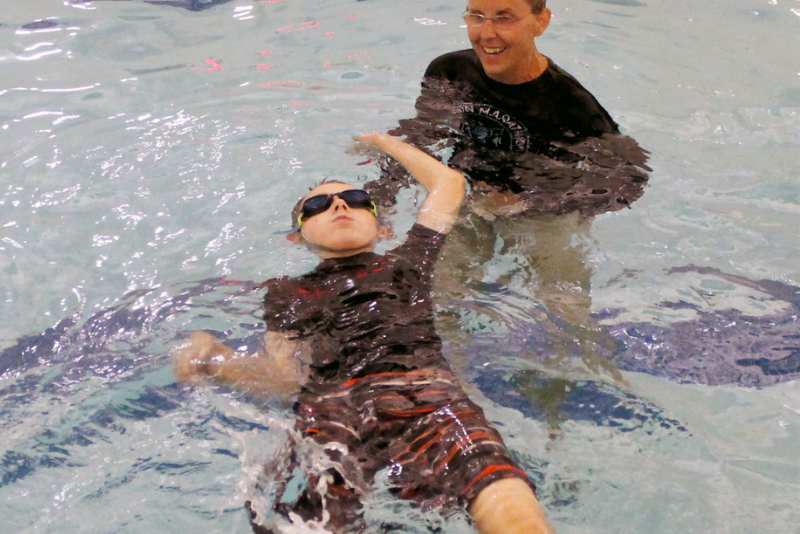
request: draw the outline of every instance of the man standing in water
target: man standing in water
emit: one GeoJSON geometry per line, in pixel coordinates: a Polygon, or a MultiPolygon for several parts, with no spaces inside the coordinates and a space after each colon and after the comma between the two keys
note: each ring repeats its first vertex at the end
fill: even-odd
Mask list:
{"type": "MultiPolygon", "coordinates": [[[[525,282],[535,284],[535,292],[549,313],[566,322],[582,346],[586,361],[593,368],[590,346],[594,344],[589,295],[591,271],[580,243],[588,236],[592,215],[627,207],[641,195],[647,179],[646,153],[634,140],[619,133],[618,126],[596,99],[575,79],[538,50],[535,40],[546,31],[552,15],[544,0],[469,0],[464,16],[471,49],[448,53],[435,59],[426,70],[415,119],[403,120],[396,131],[418,146],[453,150],[448,163],[464,172],[472,186],[468,207],[449,239],[437,270],[438,288],[460,295],[483,280],[483,265],[494,256],[497,237],[502,239],[502,251],[521,258],[525,282]]],[[[382,204],[391,204],[398,189],[405,185],[406,178],[390,165],[381,178],[367,187],[382,204]]],[[[442,330],[458,331],[441,324],[442,330]]]]}

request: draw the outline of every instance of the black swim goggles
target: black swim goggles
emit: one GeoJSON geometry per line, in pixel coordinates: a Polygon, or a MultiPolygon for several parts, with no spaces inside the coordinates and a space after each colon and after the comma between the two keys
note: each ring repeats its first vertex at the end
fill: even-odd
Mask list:
{"type": "Polygon", "coordinates": [[[370,210],[377,219],[378,214],[376,205],[371,199],[368,192],[360,189],[351,189],[336,193],[316,195],[308,198],[303,202],[300,213],[297,218],[297,228],[301,228],[305,220],[309,218],[324,212],[332,205],[335,196],[343,200],[349,208],[357,209],[361,208],[370,210]]]}

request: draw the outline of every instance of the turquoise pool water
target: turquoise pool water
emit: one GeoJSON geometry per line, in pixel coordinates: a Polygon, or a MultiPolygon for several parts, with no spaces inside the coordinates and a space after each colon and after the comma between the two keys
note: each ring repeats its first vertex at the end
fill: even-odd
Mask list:
{"type": "MultiPolygon", "coordinates": [[[[459,2],[235,0],[200,11],[136,1],[8,1],[0,20],[0,418],[0,532],[248,532],[243,500],[264,498],[255,488],[260,466],[272,457],[292,423],[289,409],[215,388],[182,389],[174,384],[167,351],[194,328],[216,329],[235,346],[252,346],[260,331],[258,296],[209,282],[220,277],[253,280],[306,271],[314,262],[285,241],[289,208],[301,191],[325,175],[371,179],[377,172],[347,151],[353,133],[387,129],[412,113],[421,74],[432,57],[466,45],[459,2]]],[[[554,22],[539,46],[592,90],[627,132],[650,150],[653,170],[646,194],[629,210],[598,216],[584,245],[592,271],[592,312],[617,347],[612,359],[622,378],[580,366],[580,350],[569,348],[574,365],[546,365],[553,337],[570,335],[541,325],[541,311],[520,284],[476,295],[465,304],[467,341],[451,340],[475,395],[540,488],[540,496],[559,532],[800,532],[800,387],[791,354],[799,354],[800,221],[800,58],[800,3],[795,0],[668,2],[553,0],[554,22]],[[786,359],[785,373],[737,375],[732,353],[750,361],[778,353],[786,359]]],[[[419,513],[379,488],[369,504],[369,521],[401,523],[407,532],[471,532],[464,518],[419,513]]],[[[400,235],[411,222],[415,194],[407,192],[396,211],[396,231],[400,235]]],[[[486,276],[504,272],[506,259],[497,258],[486,276]]]]}

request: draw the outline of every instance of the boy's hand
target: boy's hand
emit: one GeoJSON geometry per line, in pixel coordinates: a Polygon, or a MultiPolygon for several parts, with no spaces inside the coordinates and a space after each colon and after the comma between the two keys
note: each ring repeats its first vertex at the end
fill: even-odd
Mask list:
{"type": "Polygon", "coordinates": [[[366,155],[375,155],[375,148],[382,152],[386,152],[389,145],[394,142],[402,143],[402,140],[385,133],[374,132],[358,135],[353,137],[355,142],[350,152],[355,154],[366,155]]]}
{"type": "Polygon", "coordinates": [[[353,136],[353,145],[347,152],[354,155],[371,157],[380,155],[385,150],[381,147],[386,141],[385,137],[390,137],[384,133],[374,132],[353,136]]]}
{"type": "Polygon", "coordinates": [[[378,132],[372,132],[368,133],[355,136],[354,139],[358,142],[366,144],[371,146],[378,147],[381,142],[385,141],[385,138],[391,137],[386,134],[378,132]]]}
{"type": "Polygon", "coordinates": [[[209,377],[212,373],[210,371],[211,360],[219,355],[224,359],[231,350],[220,342],[213,335],[199,331],[193,333],[187,343],[177,348],[173,354],[175,375],[179,382],[198,383],[209,377]]]}

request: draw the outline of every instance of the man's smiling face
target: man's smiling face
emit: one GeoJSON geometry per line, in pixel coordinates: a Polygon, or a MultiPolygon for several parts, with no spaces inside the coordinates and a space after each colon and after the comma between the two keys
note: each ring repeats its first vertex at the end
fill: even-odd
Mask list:
{"type": "Polygon", "coordinates": [[[467,7],[467,13],[484,17],[483,23],[475,23],[480,17],[466,17],[468,37],[487,75],[491,78],[502,83],[513,84],[523,83],[532,79],[531,73],[537,68],[537,52],[534,40],[545,31],[550,19],[550,11],[545,7],[538,13],[533,12],[529,0],[470,0],[467,7]],[[471,23],[470,18],[476,19],[471,23]]]}

